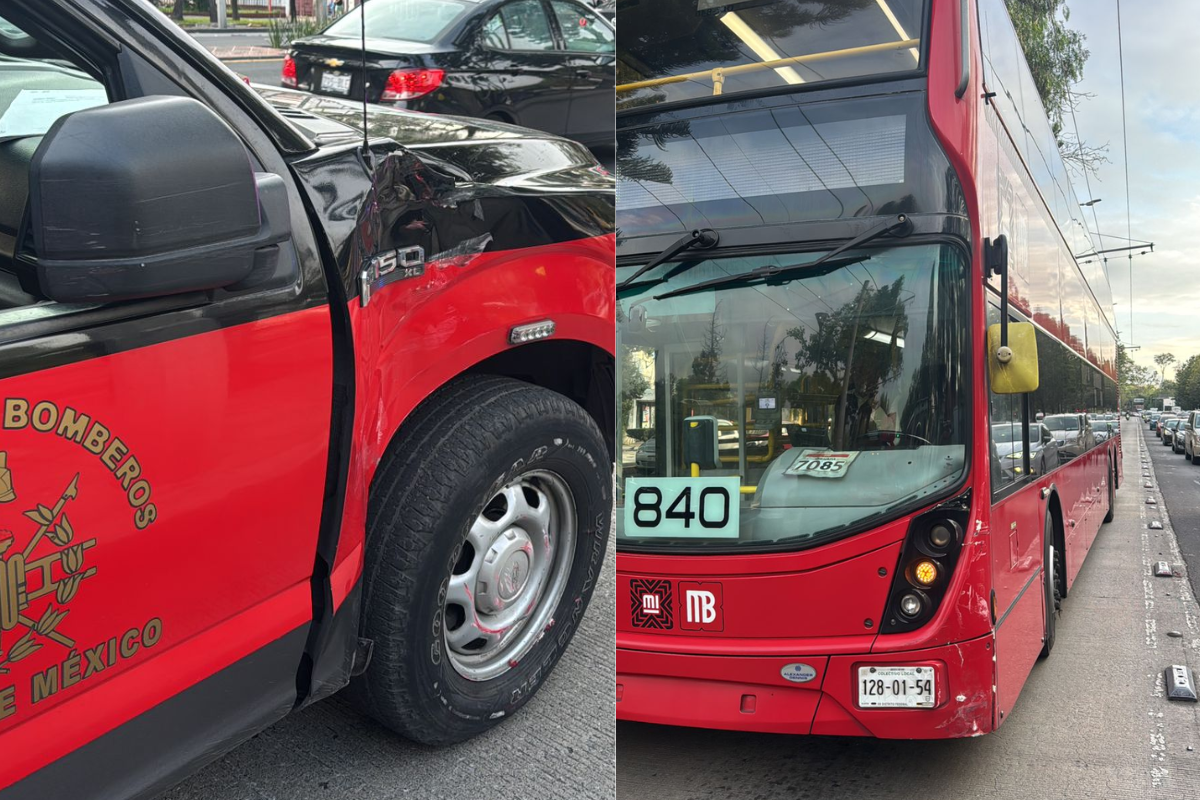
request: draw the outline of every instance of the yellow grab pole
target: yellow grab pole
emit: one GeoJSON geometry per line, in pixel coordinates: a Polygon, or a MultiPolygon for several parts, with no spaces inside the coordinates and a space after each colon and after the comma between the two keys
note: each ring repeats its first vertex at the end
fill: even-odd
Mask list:
{"type": "Polygon", "coordinates": [[[618,85],[616,91],[621,92],[693,80],[712,80],[718,77],[721,84],[730,75],[776,68],[783,66],[812,63],[828,60],[916,47],[920,46],[920,39],[908,39],[895,42],[891,42],[766,61],[683,74],[618,85]]]}

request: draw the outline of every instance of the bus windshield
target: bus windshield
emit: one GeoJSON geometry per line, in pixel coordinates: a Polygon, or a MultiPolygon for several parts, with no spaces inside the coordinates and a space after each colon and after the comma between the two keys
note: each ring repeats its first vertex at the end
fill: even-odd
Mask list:
{"type": "MultiPolygon", "coordinates": [[[[704,470],[702,477],[738,476],[743,487],[738,540],[653,540],[653,549],[680,547],[713,549],[811,546],[853,532],[854,525],[879,523],[954,487],[965,473],[968,389],[964,363],[969,337],[966,264],[958,249],[942,243],[846,252],[860,261],[831,269],[787,271],[764,284],[736,284],[660,300],[655,297],[686,286],[763,267],[788,267],[816,260],[821,252],[713,258],[679,272],[676,264],[660,265],[620,293],[617,324],[619,427],[622,438],[619,486],[631,477],[687,476],[682,447],[684,420],[702,415],[717,419],[718,468],[704,470]],[[797,473],[799,461],[818,453],[837,453],[847,466],[830,480],[797,473]]],[[[647,544],[626,535],[618,512],[618,537],[623,546],[647,544]]],[[[619,268],[618,283],[637,267],[619,268]]]]}
{"type": "Polygon", "coordinates": [[[662,103],[799,85],[850,77],[912,71],[919,68],[925,0],[683,0],[658,0],[621,5],[619,12],[622,33],[618,40],[617,87],[618,110],[662,103]]]}

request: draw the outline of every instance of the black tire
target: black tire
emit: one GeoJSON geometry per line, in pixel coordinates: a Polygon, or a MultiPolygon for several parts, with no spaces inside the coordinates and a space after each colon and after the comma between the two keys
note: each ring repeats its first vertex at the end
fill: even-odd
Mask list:
{"type": "Polygon", "coordinates": [[[443,746],[477,735],[511,716],[535,694],[567,647],[590,600],[606,549],[612,517],[611,462],[598,426],[581,407],[560,394],[516,380],[487,376],[468,376],[452,382],[426,401],[405,425],[383,459],[369,494],[361,635],[374,641],[373,659],[365,673],[353,681],[350,691],[358,707],[401,735],[426,744],[443,746]],[[455,630],[445,600],[452,574],[473,551],[466,543],[469,529],[501,488],[532,472],[556,477],[569,491],[574,507],[575,538],[570,569],[551,567],[552,574],[567,574],[565,586],[540,635],[497,676],[473,681],[460,674],[445,639],[446,630],[455,630]]]}
{"type": "Polygon", "coordinates": [[[1045,609],[1046,609],[1043,647],[1039,657],[1043,659],[1050,655],[1055,643],[1057,617],[1061,610],[1063,596],[1062,587],[1065,580],[1064,562],[1060,548],[1054,547],[1054,527],[1052,515],[1047,510],[1044,521],[1044,568],[1043,576],[1045,609]]]}
{"type": "Polygon", "coordinates": [[[1107,512],[1103,520],[1105,524],[1113,521],[1115,513],[1116,468],[1110,461],[1108,469],[1108,507],[1107,512]]]}

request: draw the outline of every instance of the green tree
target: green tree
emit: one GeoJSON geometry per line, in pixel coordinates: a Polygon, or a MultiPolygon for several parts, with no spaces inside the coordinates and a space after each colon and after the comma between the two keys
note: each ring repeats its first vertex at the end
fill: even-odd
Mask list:
{"type": "Polygon", "coordinates": [[[1068,27],[1070,12],[1065,0],[1006,0],[1006,4],[1031,72],[1037,90],[1044,106],[1063,160],[1080,170],[1094,174],[1100,164],[1108,162],[1107,145],[1093,146],[1079,139],[1075,133],[1064,131],[1064,117],[1087,95],[1075,91],[1073,87],[1081,79],[1089,53],[1084,44],[1085,36],[1068,27]]]}
{"type": "Polygon", "coordinates": [[[1118,343],[1117,366],[1119,390],[1122,406],[1126,408],[1132,408],[1134,397],[1150,398],[1156,391],[1158,383],[1158,377],[1155,370],[1138,364],[1132,360],[1126,348],[1122,343],[1118,343]]]}
{"type": "Polygon", "coordinates": [[[1084,35],[1067,27],[1070,13],[1065,0],[1006,0],[1007,7],[1033,77],[1034,82],[1057,138],[1062,132],[1064,114],[1069,112],[1073,101],[1072,86],[1082,78],[1084,65],[1089,55],[1084,43],[1084,35]]]}
{"type": "Polygon", "coordinates": [[[623,346],[621,356],[620,427],[622,431],[629,425],[629,418],[637,400],[641,398],[650,387],[650,383],[641,370],[638,361],[635,357],[635,352],[639,352],[639,348],[623,346]]]}
{"type": "Polygon", "coordinates": [[[1176,357],[1170,353],[1161,353],[1154,356],[1154,362],[1159,368],[1162,383],[1165,392],[1166,376],[1166,369],[1177,362],[1176,357]]]}
{"type": "Polygon", "coordinates": [[[818,313],[816,331],[798,327],[788,330],[788,336],[796,341],[795,368],[802,372],[811,372],[814,384],[837,393],[837,404],[834,411],[832,444],[837,448],[847,447],[847,441],[866,431],[847,431],[848,416],[861,416],[864,424],[867,416],[857,414],[870,399],[878,398],[881,386],[899,373],[902,352],[896,343],[908,336],[908,319],[903,300],[904,278],[899,278],[894,283],[875,288],[870,282],[863,282],[854,299],[827,313],[818,313]],[[870,347],[863,343],[872,342],[865,333],[887,331],[892,342],[886,347],[870,347]]]}
{"type": "Polygon", "coordinates": [[[1175,397],[1178,403],[1185,409],[1191,409],[1200,408],[1200,357],[1192,356],[1177,370],[1175,379],[1176,387],[1175,397]]]}

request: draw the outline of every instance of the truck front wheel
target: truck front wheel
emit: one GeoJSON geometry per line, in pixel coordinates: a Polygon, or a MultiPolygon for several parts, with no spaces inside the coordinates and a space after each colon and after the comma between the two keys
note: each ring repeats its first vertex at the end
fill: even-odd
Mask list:
{"type": "Polygon", "coordinates": [[[575,632],[599,576],[611,524],[611,464],[600,430],[581,407],[556,392],[507,378],[469,375],[452,383],[425,402],[403,428],[381,463],[369,497],[363,596],[362,634],[374,642],[373,661],[351,688],[361,708],[409,739],[436,745],[458,742],[496,725],[528,701],[548,676],[575,632]]]}

